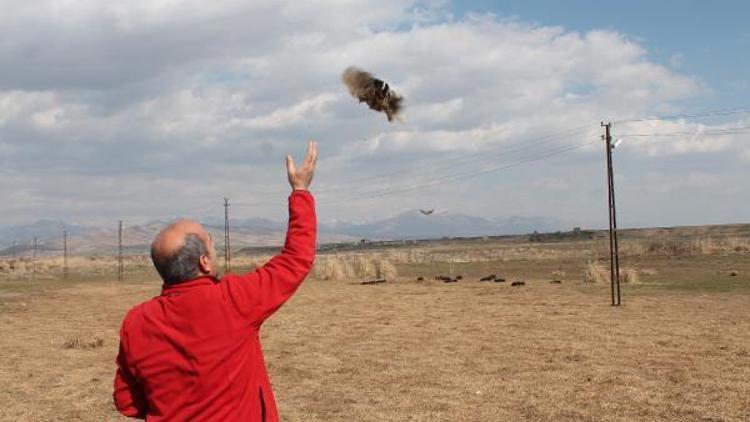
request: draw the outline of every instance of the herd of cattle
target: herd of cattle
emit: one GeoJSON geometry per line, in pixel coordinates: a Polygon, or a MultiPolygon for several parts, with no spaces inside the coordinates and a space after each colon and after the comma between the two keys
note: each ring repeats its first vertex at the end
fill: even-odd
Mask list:
{"type": "MultiPolygon", "coordinates": [[[[437,275],[434,280],[446,283],[455,283],[464,279],[461,275],[451,276],[437,275]]],[[[492,274],[479,278],[479,282],[487,282],[502,283],[507,282],[505,278],[495,274],[492,274]]],[[[375,280],[362,281],[360,284],[364,285],[368,285],[385,283],[387,279],[373,279],[375,280]]],[[[514,280],[509,284],[514,287],[525,285],[525,281],[519,280],[514,280]]],[[[560,284],[562,283],[561,279],[556,277],[549,282],[555,284],[560,284]]],[[[420,276],[415,279],[419,282],[424,282],[426,278],[420,276]]]]}
{"type": "MultiPolygon", "coordinates": [[[[454,283],[459,281],[463,279],[462,275],[453,276],[449,276],[439,275],[434,277],[434,280],[439,281],[446,283],[454,283]]],[[[502,282],[506,282],[506,279],[495,274],[491,274],[484,277],[482,277],[478,280],[481,282],[493,282],[497,283],[502,282]]],[[[516,280],[511,282],[511,286],[521,286],[525,285],[525,281],[516,280]]],[[[417,277],[417,281],[424,281],[424,277],[419,276],[421,277],[417,277]]]]}

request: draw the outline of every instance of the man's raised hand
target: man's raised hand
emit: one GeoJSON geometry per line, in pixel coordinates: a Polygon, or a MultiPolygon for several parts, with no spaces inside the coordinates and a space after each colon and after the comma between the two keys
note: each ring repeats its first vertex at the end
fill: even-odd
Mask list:
{"type": "Polygon", "coordinates": [[[317,141],[309,141],[307,151],[304,161],[298,169],[295,165],[291,155],[286,155],[286,165],[288,174],[288,178],[291,186],[294,190],[307,190],[312,180],[314,174],[317,158],[317,141]]]}

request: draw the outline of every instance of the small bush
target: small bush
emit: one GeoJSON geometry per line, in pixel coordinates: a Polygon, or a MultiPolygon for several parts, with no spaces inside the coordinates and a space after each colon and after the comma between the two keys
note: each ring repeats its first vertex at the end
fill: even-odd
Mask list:
{"type": "Polygon", "coordinates": [[[370,256],[362,254],[355,255],[331,255],[318,257],[314,266],[311,277],[320,280],[330,280],[334,281],[369,278],[385,279],[390,281],[394,280],[399,276],[395,266],[390,260],[374,256],[370,256]]]}
{"type": "Polygon", "coordinates": [[[77,336],[67,340],[63,344],[63,348],[68,349],[93,349],[105,346],[104,345],[104,341],[102,338],[96,337],[88,341],[84,341],[79,337],[77,336]]]}
{"type": "Polygon", "coordinates": [[[589,283],[598,283],[605,282],[609,280],[609,272],[603,265],[596,261],[589,261],[585,269],[584,276],[584,282],[589,283]]]}
{"type": "Polygon", "coordinates": [[[639,282],[639,273],[637,269],[633,267],[625,267],[620,269],[619,273],[620,277],[620,281],[624,283],[634,284],[639,282]]]}

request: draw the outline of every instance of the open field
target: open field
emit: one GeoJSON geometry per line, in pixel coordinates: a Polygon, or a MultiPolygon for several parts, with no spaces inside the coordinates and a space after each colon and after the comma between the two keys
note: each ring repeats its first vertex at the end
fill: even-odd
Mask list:
{"type": "MultiPolygon", "coordinates": [[[[324,255],[332,270],[316,269],[318,279],[308,279],[294,298],[265,324],[262,342],[283,421],[502,421],[509,420],[626,421],[641,420],[730,421],[750,420],[750,254],[744,248],[745,240],[730,237],[693,247],[649,249],[651,243],[626,245],[622,265],[640,272],[638,284],[623,284],[623,307],[611,308],[608,283],[582,283],[583,274],[592,261],[599,259],[601,243],[593,240],[525,242],[444,242],[437,245],[324,255]],[[379,271],[389,274],[389,282],[370,286],[358,284],[379,271]],[[452,273],[464,278],[455,284],[431,280],[436,275],[452,273]],[[478,277],[493,273],[506,277],[506,283],[479,282],[478,277]],[[514,279],[527,281],[521,288],[508,285],[514,279]],[[562,284],[549,283],[559,277],[562,284]]],[[[134,266],[123,284],[114,283],[115,273],[83,267],[73,269],[67,283],[53,277],[9,276],[0,279],[0,380],[0,420],[124,420],[115,413],[110,399],[119,324],[129,307],[159,293],[159,282],[147,266],[134,266]]],[[[250,257],[236,260],[239,265],[255,265],[264,258],[250,257]]]]}

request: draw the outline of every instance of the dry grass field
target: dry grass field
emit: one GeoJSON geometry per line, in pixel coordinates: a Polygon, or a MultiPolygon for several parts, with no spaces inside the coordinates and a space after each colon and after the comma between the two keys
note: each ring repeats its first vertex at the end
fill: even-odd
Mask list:
{"type": "MultiPolygon", "coordinates": [[[[623,284],[623,307],[610,307],[608,283],[583,283],[584,274],[591,265],[605,265],[595,244],[580,242],[490,244],[486,242],[449,243],[417,249],[376,251],[322,256],[314,279],[307,280],[294,298],[264,325],[263,344],[283,421],[673,421],[750,421],[750,256],[742,240],[727,241],[713,241],[712,247],[680,249],[630,245],[622,264],[639,274],[636,283],[623,284]],[[433,276],[452,273],[463,278],[454,284],[435,281],[433,276]],[[492,273],[506,277],[506,283],[480,282],[479,277],[492,273]],[[381,275],[391,278],[387,283],[361,286],[360,281],[381,275]],[[510,287],[511,280],[525,280],[525,286],[510,287]]],[[[155,275],[139,266],[119,285],[112,274],[85,266],[71,271],[71,280],[29,275],[0,278],[0,421],[122,420],[112,408],[111,390],[119,324],[129,307],[160,292],[155,275]]],[[[238,263],[255,266],[262,258],[247,259],[238,263]]]]}

